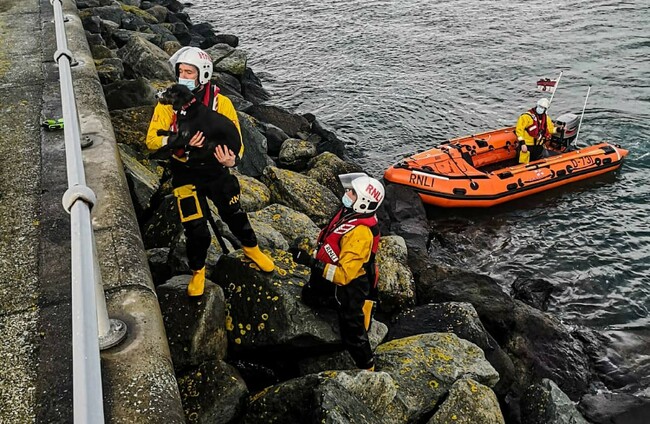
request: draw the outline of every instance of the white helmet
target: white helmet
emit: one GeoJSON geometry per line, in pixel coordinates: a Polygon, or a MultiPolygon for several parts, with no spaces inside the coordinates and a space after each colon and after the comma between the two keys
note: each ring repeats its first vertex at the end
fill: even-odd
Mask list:
{"type": "Polygon", "coordinates": [[[363,214],[375,212],[381,204],[384,198],[385,192],[383,185],[377,180],[363,173],[352,173],[339,175],[343,188],[354,190],[358,199],[353,203],[352,208],[354,212],[363,214]]]}
{"type": "Polygon", "coordinates": [[[206,52],[199,48],[187,46],[180,49],[172,55],[169,61],[174,69],[177,78],[178,78],[179,72],[178,65],[182,63],[191,65],[196,67],[198,71],[198,76],[199,84],[205,84],[210,81],[213,71],[213,63],[211,57],[206,52]]]}
{"type": "Polygon", "coordinates": [[[538,106],[547,110],[550,105],[550,103],[548,99],[546,98],[540,98],[542,99],[538,100],[537,105],[538,106]]]}

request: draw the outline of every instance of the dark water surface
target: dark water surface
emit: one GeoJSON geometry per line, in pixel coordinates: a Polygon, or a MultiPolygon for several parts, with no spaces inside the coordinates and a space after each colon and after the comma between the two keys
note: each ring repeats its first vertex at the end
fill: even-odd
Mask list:
{"type": "Polygon", "coordinates": [[[194,22],[212,22],[217,31],[240,36],[240,48],[249,52],[249,63],[273,96],[273,102],[301,113],[311,112],[349,144],[350,151],[367,171],[380,178],[384,169],[405,155],[432,147],[449,138],[510,125],[542,95],[534,89],[536,80],[564,73],[550,111],[553,117],[565,112],[580,113],[589,84],[592,88],[578,144],[592,144],[606,139],[631,150],[620,172],[491,209],[468,211],[431,209],[432,224],[442,238],[452,242],[438,259],[488,274],[503,282],[505,288],[519,276],[536,276],[556,284],[560,290],[550,308],[567,323],[583,324],[607,332],[632,350],[640,369],[650,370],[648,339],[650,295],[650,0],[608,1],[601,0],[528,2],[462,0],[433,2],[422,0],[378,1],[351,1],[291,0],[256,2],[236,0],[198,0],[188,10],[194,22]]]}

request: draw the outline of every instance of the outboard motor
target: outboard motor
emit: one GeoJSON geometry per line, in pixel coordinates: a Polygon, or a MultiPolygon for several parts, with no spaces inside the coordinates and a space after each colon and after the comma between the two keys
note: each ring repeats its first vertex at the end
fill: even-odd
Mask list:
{"type": "Polygon", "coordinates": [[[555,134],[553,134],[550,143],[552,148],[563,152],[576,149],[571,144],[576,138],[580,120],[578,115],[571,113],[566,113],[559,116],[554,122],[556,127],[565,127],[562,129],[558,128],[555,134]]]}

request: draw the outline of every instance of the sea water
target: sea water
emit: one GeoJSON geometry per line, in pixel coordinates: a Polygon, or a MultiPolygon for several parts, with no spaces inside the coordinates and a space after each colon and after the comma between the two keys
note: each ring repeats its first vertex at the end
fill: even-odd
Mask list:
{"type": "Polygon", "coordinates": [[[403,0],[320,1],[308,0],[256,1],[224,0],[217,2],[198,0],[186,10],[195,22],[211,22],[217,32],[239,35],[240,48],[248,52],[249,64],[273,96],[272,102],[299,113],[310,112],[345,141],[354,159],[377,178],[398,159],[455,137],[513,125],[519,115],[546,94],[536,91],[537,79],[562,77],[550,110],[551,117],[567,112],[581,113],[589,85],[591,89],[578,142],[582,146],[604,141],[619,144],[631,152],[619,172],[481,211],[428,209],[434,233],[449,243],[436,247],[433,259],[490,275],[500,281],[506,291],[516,278],[543,278],[557,287],[550,310],[568,324],[580,324],[608,333],[632,356],[641,375],[649,376],[650,293],[650,4],[647,0],[625,1],[598,0],[531,2],[460,0],[449,1],[403,0]]]}

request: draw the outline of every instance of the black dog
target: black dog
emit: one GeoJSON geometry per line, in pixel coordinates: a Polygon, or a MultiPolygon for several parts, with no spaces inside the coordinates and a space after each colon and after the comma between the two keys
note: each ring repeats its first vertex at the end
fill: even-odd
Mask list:
{"type": "Polygon", "coordinates": [[[233,122],[226,117],[214,111],[196,99],[194,94],[185,86],[180,84],[175,84],[157,96],[161,104],[170,104],[176,113],[178,132],[174,133],[159,130],[158,135],[169,135],[168,143],[151,156],[157,159],[169,158],[172,152],[178,149],[183,149],[191,151],[190,160],[204,162],[214,159],[215,146],[221,145],[231,150],[237,155],[241,147],[241,141],[239,133],[233,122]],[[199,130],[203,133],[205,140],[202,147],[197,149],[187,145],[189,141],[199,130]]]}

